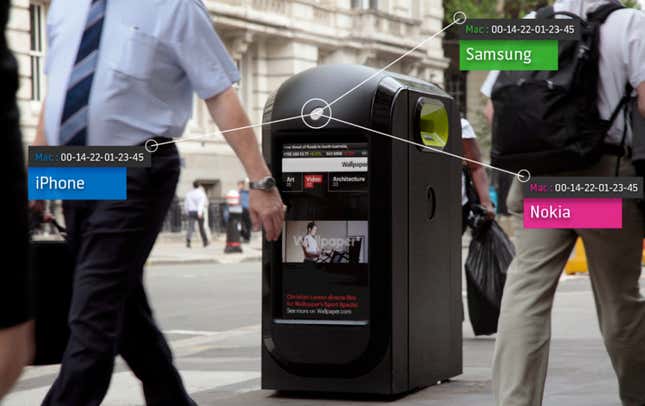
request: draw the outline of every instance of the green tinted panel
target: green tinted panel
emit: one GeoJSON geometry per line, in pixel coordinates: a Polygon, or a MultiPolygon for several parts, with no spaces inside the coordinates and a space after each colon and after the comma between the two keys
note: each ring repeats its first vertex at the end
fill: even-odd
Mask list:
{"type": "Polygon", "coordinates": [[[441,102],[434,100],[424,100],[420,111],[419,122],[420,137],[423,144],[430,147],[440,148],[444,148],[448,142],[449,130],[449,126],[448,113],[444,106],[441,102]]]}

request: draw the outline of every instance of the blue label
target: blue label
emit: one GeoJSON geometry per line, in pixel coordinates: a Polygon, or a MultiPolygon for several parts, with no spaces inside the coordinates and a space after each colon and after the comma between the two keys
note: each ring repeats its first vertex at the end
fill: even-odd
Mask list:
{"type": "Polygon", "coordinates": [[[121,167],[29,167],[28,172],[28,194],[30,200],[127,200],[127,168],[121,167]]]}

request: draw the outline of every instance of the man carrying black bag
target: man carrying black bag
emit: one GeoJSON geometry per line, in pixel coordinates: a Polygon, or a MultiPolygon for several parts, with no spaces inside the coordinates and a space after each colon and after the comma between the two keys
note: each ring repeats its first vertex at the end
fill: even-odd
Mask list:
{"type": "MultiPolygon", "coordinates": [[[[645,300],[639,290],[641,266],[643,227],[643,214],[634,200],[622,200],[622,229],[523,229],[518,232],[517,255],[509,269],[503,300],[493,364],[493,388],[498,405],[540,406],[542,401],[547,370],[551,329],[551,312],[555,292],[560,276],[578,237],[584,242],[601,331],[617,377],[622,404],[626,406],[645,406],[645,300]]],[[[645,114],[645,13],[630,9],[618,9],[611,12],[599,29],[597,83],[583,83],[589,90],[598,85],[597,113],[582,117],[572,117],[574,125],[583,125],[599,118],[609,123],[613,111],[618,111],[608,129],[601,134],[600,157],[588,161],[585,169],[557,169],[550,176],[635,176],[635,171],[630,158],[631,134],[626,130],[624,116],[617,108],[625,94],[625,87],[628,83],[637,91],[641,113],[645,114]]],[[[555,12],[567,11],[587,19],[588,13],[602,11],[604,7],[621,8],[616,2],[600,0],[557,0],[554,6],[555,12]]],[[[508,197],[509,211],[521,216],[523,198],[520,184],[515,181],[508,197]]],[[[491,108],[496,126],[522,126],[522,121],[502,120],[491,108]]],[[[495,77],[490,75],[481,92],[490,96],[495,77]]],[[[562,161],[550,163],[551,154],[542,157],[543,166],[563,165],[562,161]]],[[[546,108],[541,105],[532,107],[534,112],[546,108]]],[[[516,132],[525,138],[529,136],[529,132],[516,132]]],[[[568,103],[567,109],[579,107],[568,103]]],[[[579,137],[588,133],[574,134],[579,137]]]]}
{"type": "Polygon", "coordinates": [[[469,226],[472,230],[472,237],[465,266],[466,276],[468,311],[471,324],[475,335],[489,335],[497,332],[500,305],[507,269],[515,253],[513,245],[494,219],[495,211],[488,192],[489,188],[488,178],[483,166],[476,163],[481,161],[481,155],[474,130],[468,121],[462,117],[461,122],[464,157],[468,159],[465,163],[462,176],[462,235],[469,226]]]}

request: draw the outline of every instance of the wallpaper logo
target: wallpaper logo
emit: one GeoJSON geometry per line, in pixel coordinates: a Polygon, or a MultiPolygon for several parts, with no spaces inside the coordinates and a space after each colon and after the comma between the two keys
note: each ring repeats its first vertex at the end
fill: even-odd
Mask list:
{"type": "Polygon", "coordinates": [[[322,184],[323,182],[323,175],[319,174],[307,174],[309,175],[304,175],[304,188],[307,189],[313,189],[315,188],[317,184],[322,184]]]}

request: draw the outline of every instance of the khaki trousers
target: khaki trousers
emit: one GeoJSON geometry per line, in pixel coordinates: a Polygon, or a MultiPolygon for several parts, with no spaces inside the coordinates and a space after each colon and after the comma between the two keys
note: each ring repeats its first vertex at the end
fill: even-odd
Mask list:
{"type": "MultiPolygon", "coordinates": [[[[493,388],[497,404],[501,406],[539,406],[542,402],[547,370],[551,332],[551,310],[558,281],[578,236],[583,239],[585,247],[600,329],[619,383],[620,397],[624,406],[645,406],[645,300],[639,291],[643,233],[643,218],[635,200],[623,200],[623,228],[619,230],[595,229],[520,229],[517,241],[517,255],[510,266],[505,288],[494,355],[493,388]]],[[[616,158],[607,156],[591,169],[564,174],[583,176],[615,176],[616,158]]],[[[522,209],[521,185],[515,180],[508,197],[509,209],[516,215],[521,215],[522,209]]],[[[634,172],[630,160],[623,159],[620,175],[633,176],[634,172]]]]}

